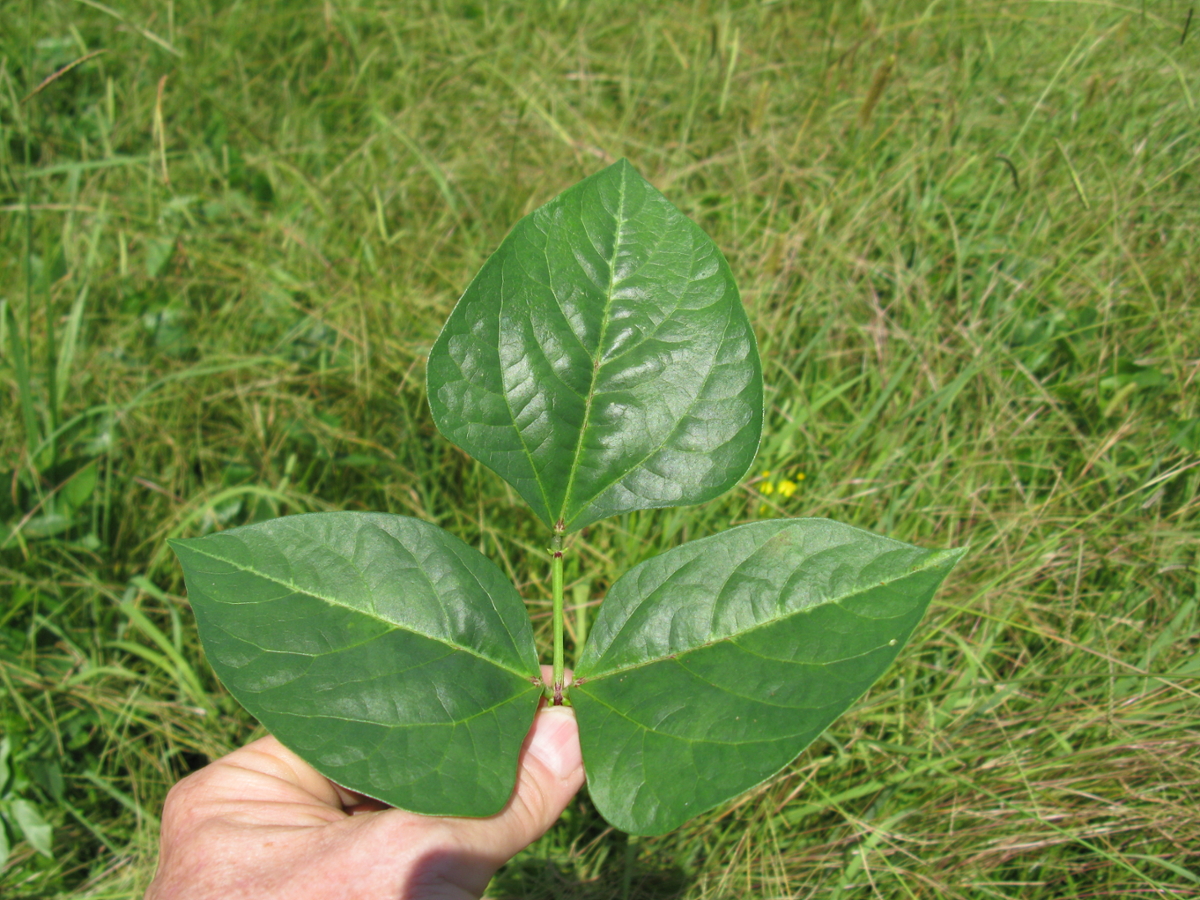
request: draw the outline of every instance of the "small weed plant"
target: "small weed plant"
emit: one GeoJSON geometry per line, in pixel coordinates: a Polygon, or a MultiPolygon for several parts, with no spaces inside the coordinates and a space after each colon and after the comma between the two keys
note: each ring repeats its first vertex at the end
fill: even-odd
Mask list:
{"type": "Polygon", "coordinates": [[[564,560],[572,534],[599,520],[631,511],[701,503],[726,492],[746,474],[758,451],[763,419],[763,379],[756,343],[729,266],[714,242],[624,160],[585,179],[521,220],[483,266],[447,320],[428,358],[428,392],[435,423],[446,437],[508,481],[549,530],[553,617],[553,677],[543,679],[530,623],[518,591],[492,562],[449,532],[415,518],[381,513],[337,512],[290,516],[174,543],[209,661],[234,696],[284,743],[337,783],[401,808],[430,815],[487,816],[500,810],[513,790],[520,748],[540,701],[575,707],[591,797],[609,823],[632,834],[660,834],[762,782],[785,766],[867,690],[893,661],[962,551],[929,551],[823,518],[755,521],[675,548],[635,566],[611,586],[569,684],[564,674],[564,560]]]}

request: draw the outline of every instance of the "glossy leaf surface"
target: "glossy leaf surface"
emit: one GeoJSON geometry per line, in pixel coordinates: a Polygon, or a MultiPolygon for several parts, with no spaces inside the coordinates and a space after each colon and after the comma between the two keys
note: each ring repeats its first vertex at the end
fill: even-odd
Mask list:
{"type": "Polygon", "coordinates": [[[467,288],[431,351],[428,367],[429,398],[435,422],[444,435],[507,480],[545,523],[571,532],[596,520],[631,510],[693,504],[716,497],[734,485],[754,460],[762,425],[762,378],[755,340],[726,260],[709,237],[623,160],[578,183],[519,222],[467,288]]]}
{"type": "Polygon", "coordinates": [[[507,802],[514,785],[519,751],[533,719],[541,690],[535,683],[540,673],[527,613],[513,586],[490,561],[455,537],[426,522],[394,515],[345,512],[292,516],[172,544],[181,561],[208,660],[233,696],[280,740],[334,782],[402,808],[426,814],[480,816],[494,814],[507,802]]]}
{"type": "Polygon", "coordinates": [[[790,762],[885,672],[926,610],[933,593],[960,556],[960,551],[929,551],[820,518],[758,522],[676,548],[635,567],[612,585],[576,670],[570,697],[578,717],[590,795],[605,818],[618,828],[638,834],[659,834],[767,779],[790,762]]]}

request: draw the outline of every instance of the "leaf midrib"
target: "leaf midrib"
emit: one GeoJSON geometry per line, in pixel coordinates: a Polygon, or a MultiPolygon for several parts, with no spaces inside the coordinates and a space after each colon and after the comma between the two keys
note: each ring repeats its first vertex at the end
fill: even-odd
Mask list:
{"type": "Polygon", "coordinates": [[[188,549],[207,558],[226,564],[241,572],[284,587],[295,593],[308,596],[334,606],[356,613],[373,620],[392,626],[393,630],[400,631],[440,643],[493,665],[523,679],[531,678],[529,673],[519,671],[472,648],[442,637],[431,635],[389,620],[374,613],[370,613],[308,588],[303,588],[285,580],[265,573],[222,556],[207,552],[192,544],[188,549]]]}
{"type": "Polygon", "coordinates": [[[730,746],[742,746],[752,744],[776,743],[793,740],[798,736],[806,732],[801,731],[781,737],[764,740],[729,741],[706,738],[689,738],[662,731],[639,722],[631,717],[621,710],[593,694],[587,694],[590,699],[605,707],[627,722],[638,731],[659,735],[688,744],[712,744],[730,746]]]}
{"type": "Polygon", "coordinates": [[[584,687],[588,683],[674,659],[722,643],[747,636],[758,630],[801,615],[806,615],[813,611],[827,606],[832,603],[839,604],[879,587],[895,584],[933,567],[939,558],[935,556],[930,560],[930,564],[913,569],[890,581],[885,581],[878,585],[871,585],[820,603],[772,617],[743,630],[734,632],[716,639],[690,647],[650,658],[643,661],[608,670],[596,675],[589,675],[585,672],[577,677],[584,682],[584,687]]]}
{"type": "Polygon", "coordinates": [[[536,688],[531,685],[527,688],[512,694],[500,700],[488,707],[463,718],[442,722],[385,723],[371,720],[315,713],[311,714],[265,710],[269,715],[299,718],[306,721],[316,719],[329,720],[364,725],[369,725],[388,729],[455,728],[463,726],[484,715],[492,714],[503,706],[514,703],[536,688]]]}
{"type": "Polygon", "coordinates": [[[560,530],[557,524],[562,523],[564,531],[570,525],[566,521],[567,512],[571,507],[577,475],[580,468],[579,462],[584,439],[587,433],[596,392],[596,385],[600,367],[597,363],[604,347],[609,324],[616,276],[615,271],[626,222],[625,215],[625,206],[627,183],[627,170],[622,166],[620,173],[620,185],[616,219],[616,231],[613,244],[612,256],[609,261],[609,282],[605,294],[604,311],[597,346],[597,358],[592,360],[592,370],[585,405],[584,415],[572,456],[571,470],[561,506],[553,524],[556,532],[560,530]]]}

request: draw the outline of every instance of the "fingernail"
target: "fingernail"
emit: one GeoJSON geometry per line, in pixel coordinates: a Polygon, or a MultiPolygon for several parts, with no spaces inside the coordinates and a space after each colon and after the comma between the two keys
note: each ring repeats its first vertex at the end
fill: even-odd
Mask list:
{"type": "Polygon", "coordinates": [[[578,738],[578,731],[573,710],[567,707],[547,707],[538,714],[528,751],[539,760],[561,780],[573,775],[583,763],[578,738]]]}

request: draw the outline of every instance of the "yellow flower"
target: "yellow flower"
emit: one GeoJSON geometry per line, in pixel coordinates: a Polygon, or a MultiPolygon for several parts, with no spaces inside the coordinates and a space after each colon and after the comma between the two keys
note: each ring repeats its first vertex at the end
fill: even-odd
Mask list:
{"type": "MultiPolygon", "coordinates": [[[[772,470],[763,470],[760,474],[757,489],[762,496],[769,496],[777,493],[781,499],[791,499],[799,488],[799,483],[805,480],[806,476],[804,472],[795,472],[790,478],[784,477],[776,481],[770,481],[772,470]]],[[[765,505],[760,511],[765,509],[765,505]]]]}

